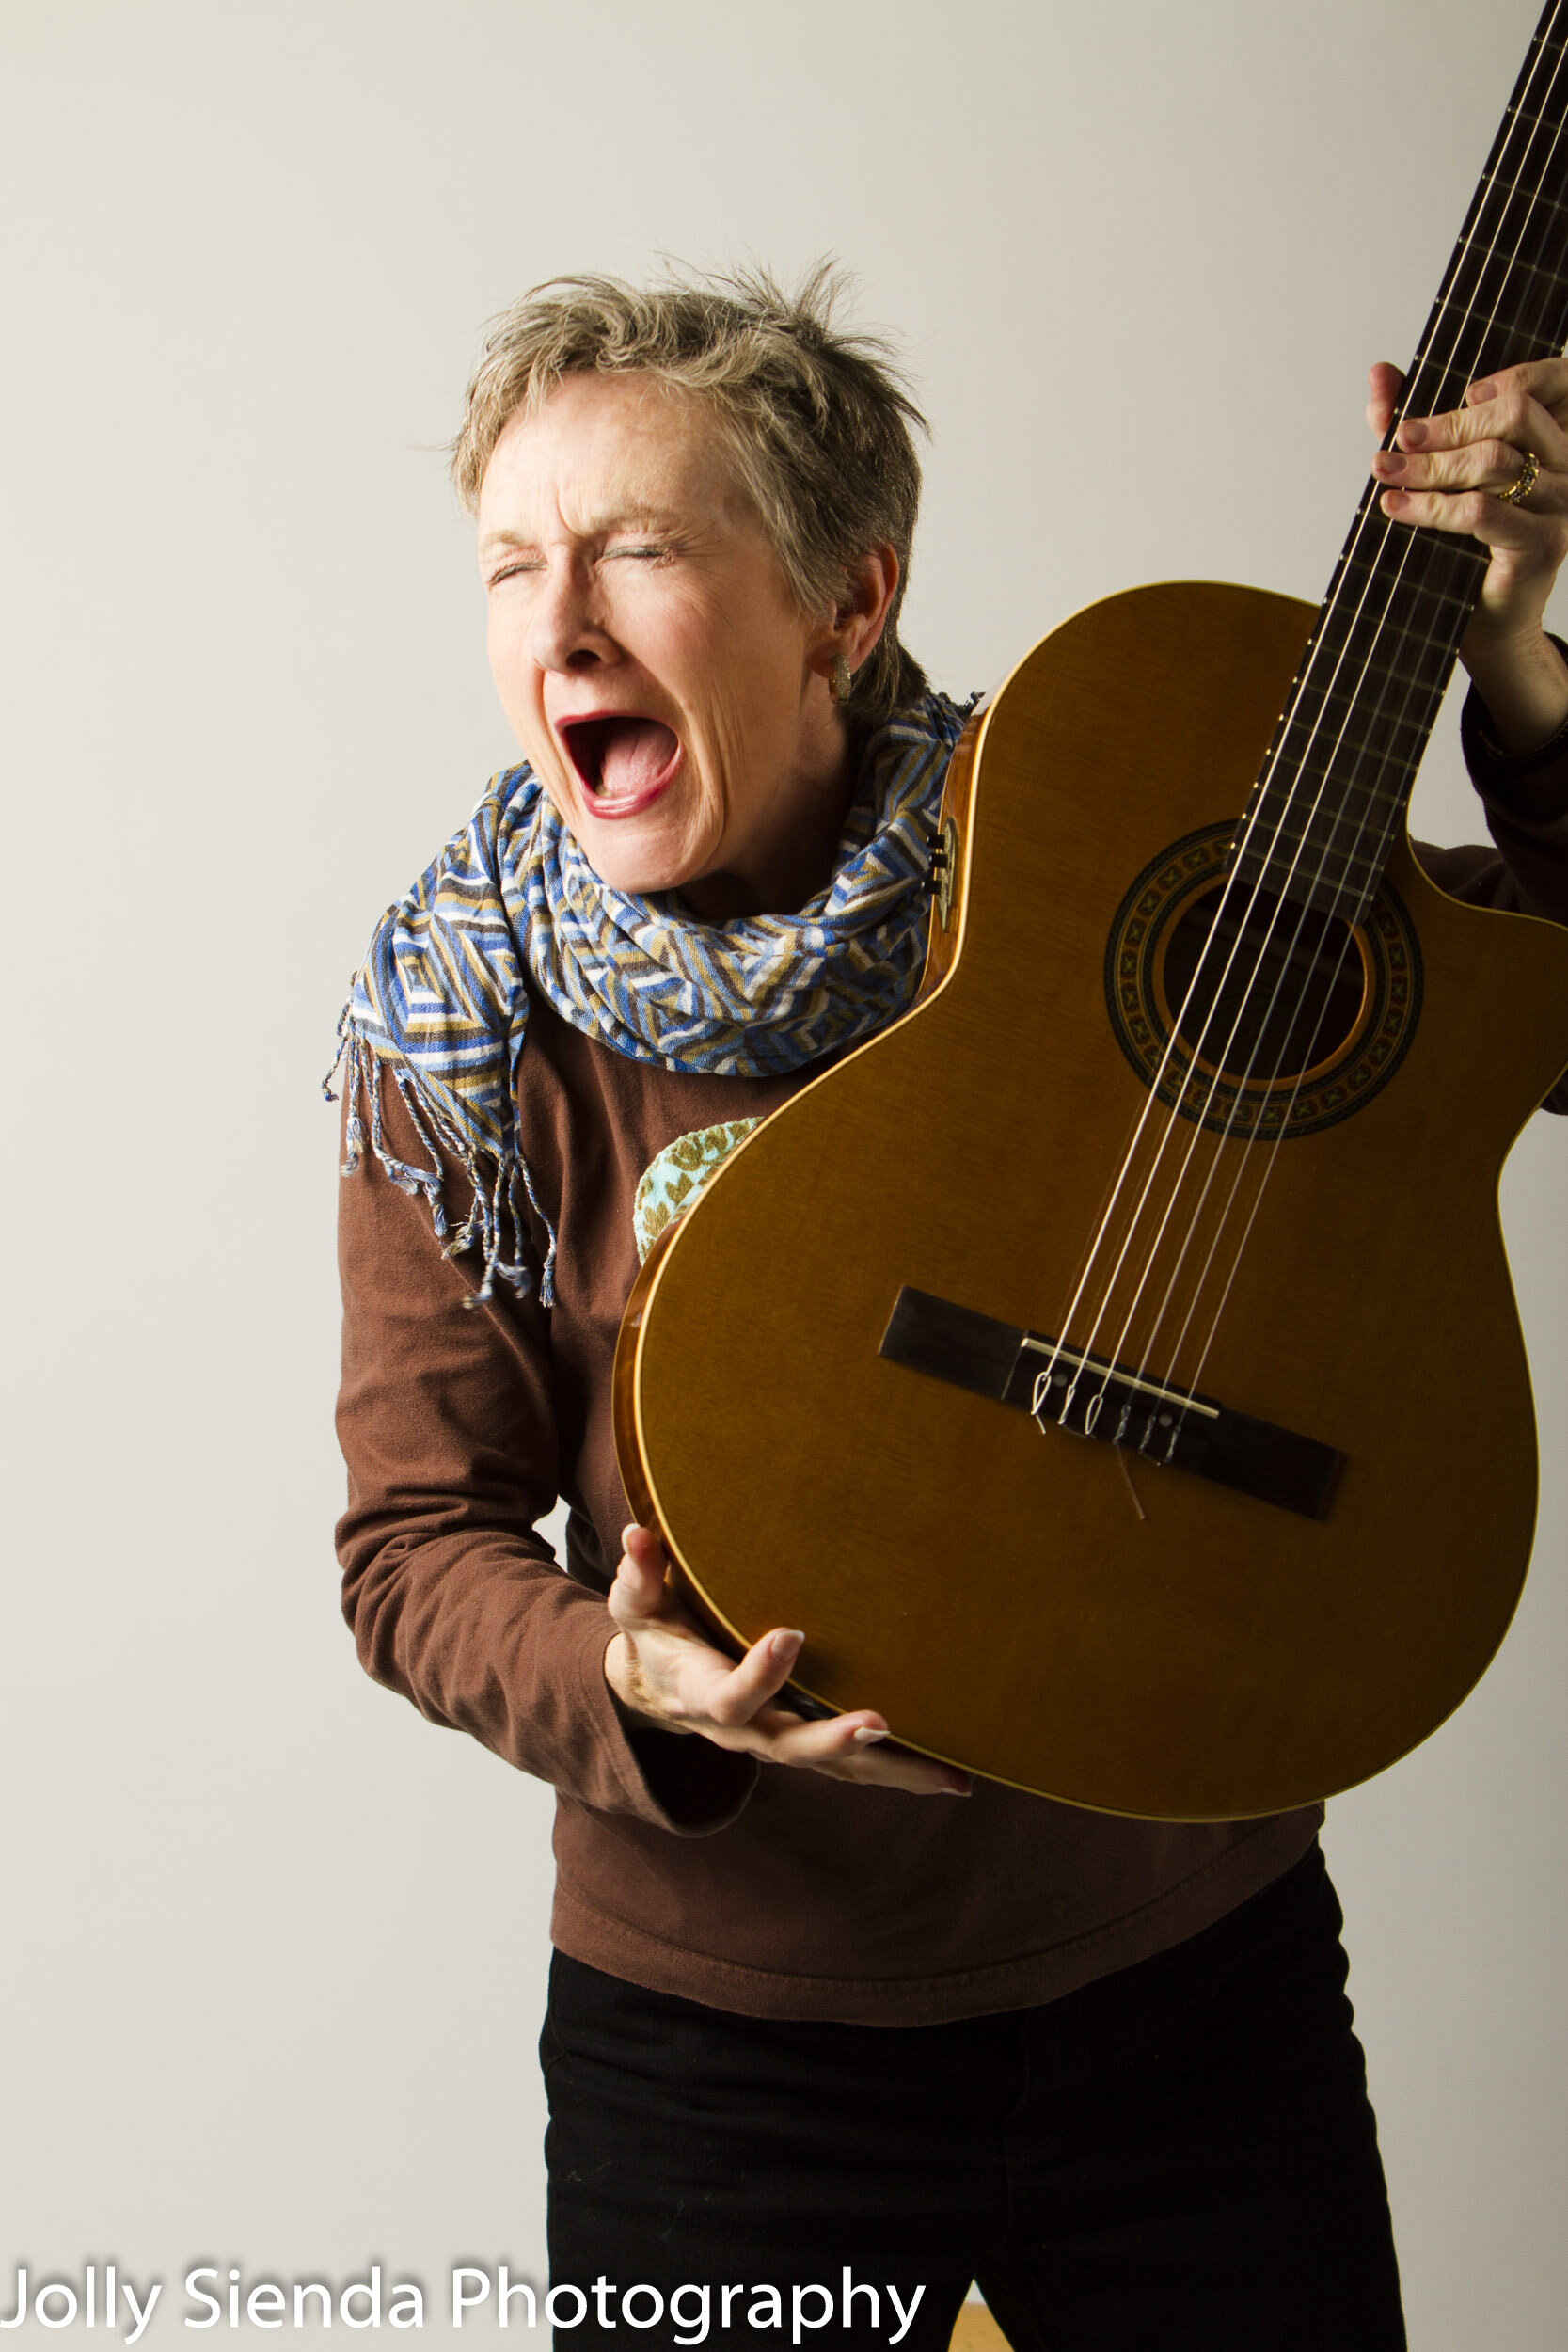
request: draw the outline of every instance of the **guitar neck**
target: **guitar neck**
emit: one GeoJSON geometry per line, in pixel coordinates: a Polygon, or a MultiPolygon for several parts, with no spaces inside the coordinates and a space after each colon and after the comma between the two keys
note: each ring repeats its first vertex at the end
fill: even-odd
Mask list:
{"type": "MultiPolygon", "coordinates": [[[[1354,923],[1374,896],[1484,574],[1487,551],[1475,540],[1389,522],[1377,505],[1382,485],[1371,480],[1362,499],[1239,832],[1232,867],[1242,882],[1354,923]]],[[[1491,371],[1562,352],[1568,325],[1568,0],[1550,0],[1534,36],[1400,396],[1386,449],[1405,414],[1429,415],[1461,405],[1467,386],[1491,371]]]]}

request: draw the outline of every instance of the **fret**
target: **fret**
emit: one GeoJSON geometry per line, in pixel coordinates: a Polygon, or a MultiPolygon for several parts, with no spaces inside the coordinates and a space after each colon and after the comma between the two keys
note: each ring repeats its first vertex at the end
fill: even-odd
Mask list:
{"type": "Polygon", "coordinates": [[[1350,818],[1358,820],[1371,804],[1396,811],[1402,803],[1419,762],[1428,729],[1411,730],[1404,745],[1370,745],[1340,740],[1322,751],[1308,744],[1298,760],[1284,760],[1255,807],[1260,813],[1343,808],[1350,818]],[[1354,795],[1366,796],[1358,806],[1354,795]]]}
{"type": "MultiPolygon", "coordinates": [[[[1474,318],[1465,335],[1453,335],[1449,358],[1439,366],[1428,356],[1414,363],[1405,382],[1394,421],[1395,429],[1405,415],[1431,415],[1460,406],[1470,383],[1510,366],[1560,354],[1568,336],[1568,290],[1551,318],[1532,332],[1494,326],[1488,317],[1474,318]]],[[[1441,320],[1433,323],[1433,340],[1443,340],[1441,320]]]]}
{"type": "Polygon", "coordinates": [[[1505,132],[1521,123],[1533,127],[1543,127],[1552,134],[1560,131],[1561,126],[1560,118],[1542,114],[1523,107],[1511,104],[1504,116],[1505,132]]]}
{"type": "Polygon", "coordinates": [[[1240,870],[1259,873],[1270,871],[1285,877],[1293,871],[1303,850],[1337,859],[1347,868],[1361,864],[1370,873],[1381,866],[1387,842],[1397,826],[1398,811],[1385,806],[1370,814],[1367,822],[1337,831],[1335,821],[1322,812],[1312,822],[1256,826],[1237,838],[1233,858],[1240,870]]]}
{"type": "MultiPolygon", "coordinates": [[[[1352,544],[1343,553],[1330,595],[1341,595],[1341,581],[1382,592],[1386,600],[1382,611],[1402,598],[1401,609],[1415,627],[1440,619],[1442,610],[1466,610],[1487,559],[1478,543],[1433,530],[1401,528],[1396,538],[1393,526],[1378,514],[1373,528],[1353,535],[1374,543],[1369,548],[1352,544]]],[[[1373,482],[1374,497],[1383,485],[1373,482]]]]}
{"type": "MultiPolygon", "coordinates": [[[[1484,553],[1475,543],[1450,535],[1416,532],[1385,516],[1377,502],[1385,485],[1370,475],[1357,517],[1337,562],[1336,579],[1342,569],[1365,580],[1378,575],[1391,589],[1399,578],[1412,579],[1407,561],[1416,548],[1447,548],[1458,561],[1455,568],[1463,570],[1465,561],[1484,563],[1484,553]]],[[[1443,567],[1429,565],[1421,577],[1434,595],[1446,593],[1443,567]]]]}
{"type": "MultiPolygon", "coordinates": [[[[1374,770],[1414,768],[1418,762],[1447,679],[1395,712],[1368,708],[1358,700],[1354,688],[1338,688],[1303,717],[1293,709],[1271,764],[1276,771],[1293,766],[1307,782],[1315,770],[1320,787],[1323,774],[1348,759],[1360,769],[1370,763],[1374,770]]],[[[1366,779],[1347,774],[1335,788],[1364,789],[1366,779]]]]}
{"type": "Polygon", "coordinates": [[[1519,255],[1538,261],[1552,251],[1561,225],[1553,217],[1568,200],[1568,140],[1567,136],[1539,158],[1540,169],[1527,157],[1519,159],[1528,169],[1522,179],[1501,173],[1483,183],[1465,236],[1449,260],[1448,278],[1481,255],[1505,269],[1519,255]]]}
{"type": "MultiPolygon", "coordinates": [[[[1436,703],[1435,696],[1422,717],[1364,722],[1351,704],[1329,713],[1330,727],[1337,717],[1343,722],[1331,740],[1321,742],[1316,739],[1328,736],[1330,728],[1315,726],[1292,732],[1283,743],[1276,768],[1294,767],[1302,789],[1315,781],[1321,791],[1323,780],[1347,761],[1376,778],[1388,771],[1414,771],[1429,732],[1436,703]]],[[[1336,790],[1364,787],[1366,773],[1359,779],[1353,774],[1334,781],[1336,790]]]]}
{"type": "Polygon", "coordinates": [[[1496,205],[1497,220],[1480,219],[1465,247],[1454,255],[1433,305],[1434,310],[1452,303],[1454,288],[1467,277],[1483,282],[1526,268],[1550,281],[1558,276],[1550,258],[1561,234],[1560,225],[1544,211],[1527,203],[1521,192],[1517,198],[1505,198],[1496,205]]]}
{"type": "Polygon", "coordinates": [[[1535,258],[1520,244],[1504,256],[1493,251],[1470,254],[1457,268],[1452,279],[1433,307],[1433,319],[1446,319],[1451,327],[1454,309],[1484,305],[1489,288],[1497,300],[1508,291],[1520,299],[1528,332],[1544,317],[1554,314],[1565,290],[1562,273],[1544,258],[1535,258]]]}
{"type": "Polygon", "coordinates": [[[1293,844],[1268,855],[1242,852],[1235,861],[1239,877],[1278,897],[1302,904],[1308,890],[1329,888],[1340,893],[1373,893],[1386,859],[1388,841],[1381,836],[1370,851],[1352,857],[1321,843],[1293,844]]]}
{"type": "Polygon", "coordinates": [[[1417,628],[1412,617],[1364,610],[1354,616],[1338,615],[1343,634],[1325,630],[1314,643],[1314,661],[1296,691],[1304,695],[1326,685],[1337,675],[1359,675],[1380,644],[1419,682],[1421,674],[1417,664],[1431,657],[1445,670],[1473,607],[1473,596],[1456,603],[1450,616],[1451,625],[1435,633],[1417,628]]]}
{"type": "Polygon", "coordinates": [[[1342,878],[1315,872],[1283,878],[1246,874],[1242,877],[1254,887],[1267,890],[1291,904],[1336,916],[1353,926],[1362,920],[1376,895],[1377,878],[1342,878]]]}
{"type": "MultiPolygon", "coordinates": [[[[1443,655],[1454,644],[1453,628],[1461,634],[1474,603],[1474,588],[1466,595],[1420,591],[1421,600],[1433,609],[1419,617],[1409,602],[1396,609],[1392,597],[1379,606],[1369,599],[1353,608],[1338,610],[1325,618],[1324,628],[1316,643],[1332,648],[1337,660],[1344,655],[1358,634],[1362,640],[1402,640],[1408,645],[1443,655]]],[[[1370,660],[1374,645],[1367,642],[1362,650],[1370,660]]],[[[1381,578],[1372,583],[1381,589],[1386,583],[1381,578]]]]}
{"type": "Polygon", "coordinates": [[[1291,865],[1304,845],[1342,861],[1347,866],[1362,862],[1370,871],[1380,865],[1400,813],[1397,806],[1384,805],[1370,813],[1367,820],[1353,826],[1341,826],[1329,812],[1318,811],[1308,821],[1291,820],[1291,812],[1282,812],[1278,823],[1254,828],[1235,845],[1237,865],[1277,869],[1291,865]]]}
{"type": "MultiPolygon", "coordinates": [[[[1342,568],[1367,580],[1379,575],[1392,586],[1397,576],[1386,558],[1392,548],[1398,566],[1404,566],[1412,549],[1422,546],[1435,552],[1447,549],[1455,569],[1485,564],[1486,554],[1475,542],[1445,533],[1413,531],[1385,516],[1374,502],[1385,485],[1374,477],[1370,479],[1356,522],[1340,555],[1337,572],[1342,568]]],[[[1429,572],[1422,579],[1423,589],[1433,596],[1447,596],[1451,593],[1442,586],[1440,579],[1429,572]]],[[[1402,577],[1411,578],[1407,568],[1402,577]]]]}
{"type": "MultiPolygon", "coordinates": [[[[1314,657],[1329,657],[1334,663],[1371,661],[1379,652],[1406,670],[1424,658],[1445,659],[1462,634],[1474,602],[1474,588],[1470,594],[1421,596],[1430,609],[1424,614],[1413,608],[1413,597],[1397,604],[1390,597],[1377,604],[1369,596],[1355,605],[1343,605],[1327,614],[1314,644],[1314,657]]],[[[1317,659],[1319,675],[1323,674],[1323,659],[1317,659]]],[[[1386,581],[1374,581],[1374,588],[1384,589],[1386,581]]]]}
{"type": "MultiPolygon", "coordinates": [[[[1468,266],[1494,264],[1506,268],[1514,256],[1533,245],[1549,251],[1554,234],[1561,231],[1550,215],[1568,199],[1568,143],[1564,141],[1532,186],[1528,178],[1497,174],[1481,182],[1462,236],[1449,260],[1435,300],[1444,301],[1459,274],[1468,266]]],[[[1528,156],[1518,159],[1522,167],[1529,163],[1528,156]]]]}
{"type": "MultiPolygon", "coordinates": [[[[1380,689],[1386,686],[1418,687],[1440,691],[1447,676],[1434,676],[1429,680],[1409,660],[1380,660],[1370,656],[1354,665],[1357,676],[1380,689]]],[[[1312,680],[1303,683],[1302,693],[1320,691],[1338,695],[1350,690],[1336,686],[1319,688],[1312,680]]],[[[1422,641],[1418,656],[1430,650],[1434,653],[1443,652],[1442,646],[1422,641]]]]}
{"type": "Polygon", "coordinates": [[[1463,372],[1469,353],[1492,348],[1493,312],[1508,291],[1519,295],[1522,323],[1518,330],[1533,341],[1548,341],[1562,313],[1564,288],[1562,278],[1553,269],[1517,258],[1511,266],[1498,266],[1494,256],[1479,257],[1460,268],[1433,304],[1419,356],[1420,363],[1430,364],[1439,342],[1447,352],[1443,365],[1456,373],[1463,372]]]}
{"type": "Polygon", "coordinates": [[[1513,178],[1497,177],[1483,184],[1482,196],[1465,247],[1456,251],[1449,265],[1450,277],[1483,250],[1489,258],[1500,256],[1500,266],[1507,267],[1516,253],[1535,248],[1539,255],[1551,251],[1555,238],[1561,235],[1561,216],[1568,208],[1568,143],[1566,141],[1552,182],[1534,186],[1513,178]]]}
{"type": "Polygon", "coordinates": [[[1497,180],[1483,174],[1483,183],[1501,190],[1508,196],[1519,195],[1526,198],[1536,212],[1549,212],[1568,216],[1568,197],[1554,196],[1545,190],[1515,180],[1497,180]]]}
{"type": "MultiPolygon", "coordinates": [[[[1418,359],[1407,375],[1390,432],[1383,446],[1392,446],[1393,432],[1405,415],[1432,415],[1462,405],[1468,384],[1486,372],[1480,364],[1480,348],[1474,353],[1462,354],[1457,363],[1438,369],[1433,362],[1418,359]]],[[[1544,356],[1544,352],[1526,352],[1522,357],[1544,356]]]]}
{"type": "Polygon", "coordinates": [[[1400,797],[1370,783],[1352,787],[1360,796],[1359,804],[1338,792],[1326,808],[1320,807],[1310,789],[1311,778],[1297,792],[1252,801],[1242,821],[1237,845],[1256,850],[1260,843],[1288,835],[1296,839],[1314,822],[1347,823],[1357,839],[1369,825],[1398,816],[1400,797]]]}
{"type": "Polygon", "coordinates": [[[1559,318],[1568,298],[1568,284],[1560,273],[1545,266],[1518,259],[1507,270],[1491,273],[1497,282],[1489,296],[1489,274],[1483,269],[1463,273],[1451,291],[1434,310],[1434,318],[1453,331],[1457,321],[1449,314],[1460,311],[1455,341],[1462,343],[1467,334],[1479,339],[1502,329],[1523,339],[1545,339],[1545,328],[1559,318]]]}
{"type": "Polygon", "coordinates": [[[1298,834],[1307,825],[1329,826],[1344,824],[1347,838],[1360,835],[1370,824],[1396,821],[1402,811],[1407,784],[1417,763],[1413,760],[1389,763],[1389,772],[1380,771],[1358,782],[1346,779],[1335,759],[1306,766],[1289,791],[1271,788],[1250,801],[1242,825],[1249,841],[1255,844],[1289,827],[1298,834]]]}
{"type": "Polygon", "coordinates": [[[1383,724],[1403,723],[1413,703],[1428,700],[1442,691],[1447,676],[1423,677],[1410,665],[1401,666],[1345,660],[1328,676],[1305,680],[1292,701],[1292,717],[1309,707],[1312,724],[1325,712],[1332,716],[1359,709],[1369,721],[1383,724]],[[1399,690],[1401,700],[1392,700],[1389,690],[1399,690]]]}
{"type": "Polygon", "coordinates": [[[1402,749],[1425,739],[1426,721],[1434,711],[1439,696],[1435,691],[1424,698],[1425,713],[1407,708],[1396,713],[1358,712],[1354,688],[1343,688],[1334,703],[1319,703],[1299,718],[1294,707],[1278,743],[1275,766],[1291,760],[1301,770],[1322,772],[1347,756],[1358,763],[1399,755],[1402,749]]]}
{"type": "Polygon", "coordinates": [[[1369,876],[1380,868],[1387,843],[1382,834],[1337,842],[1330,830],[1307,828],[1281,833],[1272,838],[1267,849],[1248,848],[1238,852],[1239,862],[1250,857],[1261,869],[1292,870],[1301,850],[1307,850],[1315,859],[1335,859],[1347,869],[1360,866],[1369,876]]]}
{"type": "Polygon", "coordinates": [[[1356,755],[1403,756],[1403,745],[1418,749],[1424,742],[1451,669],[1454,646],[1451,638],[1428,650],[1439,656],[1436,675],[1358,661],[1350,656],[1311,664],[1291,694],[1270,753],[1264,775],[1308,761],[1322,738],[1332,732],[1337,745],[1348,745],[1356,755]]]}
{"type": "Polygon", "coordinates": [[[1526,234],[1533,224],[1539,224],[1544,241],[1549,241],[1554,226],[1550,215],[1568,213],[1568,152],[1558,160],[1560,194],[1544,181],[1539,184],[1494,173],[1483,174],[1478,196],[1475,217],[1470,225],[1466,246],[1457,249],[1449,269],[1460,267],[1483,236],[1493,248],[1510,226],[1510,210],[1518,215],[1518,232],[1526,234]],[[1497,215],[1487,227],[1489,214],[1497,215]]]}
{"type": "Polygon", "coordinates": [[[1385,835],[1366,853],[1352,861],[1338,858],[1316,846],[1270,858],[1240,853],[1233,864],[1238,881],[1296,905],[1313,904],[1344,914],[1345,920],[1354,922],[1374,898],[1390,846],[1390,836],[1385,835]]]}
{"type": "MultiPolygon", "coordinates": [[[[1353,544],[1343,550],[1336,573],[1336,585],[1341,578],[1386,588],[1391,594],[1407,583],[1418,587],[1419,594],[1431,604],[1454,604],[1460,600],[1460,591],[1445,586],[1439,579],[1424,576],[1413,583],[1408,566],[1415,549],[1423,545],[1452,548],[1483,563],[1484,557],[1472,542],[1457,541],[1444,533],[1415,534],[1406,527],[1397,527],[1378,511],[1371,517],[1371,527],[1356,535],[1374,544],[1370,548],[1353,544]],[[1403,572],[1395,572],[1387,559],[1389,548],[1394,548],[1403,572]]],[[[1373,478],[1370,496],[1376,497],[1385,485],[1373,478]]]]}
{"type": "MultiPolygon", "coordinates": [[[[1386,660],[1378,659],[1370,651],[1355,664],[1356,674],[1380,689],[1386,685],[1441,686],[1442,680],[1437,670],[1427,675],[1419,665],[1423,656],[1442,654],[1442,645],[1422,640],[1417,648],[1415,660],[1408,659],[1408,649],[1402,644],[1393,648],[1393,658],[1386,660]]],[[[1306,675],[1319,644],[1328,648],[1331,643],[1327,638],[1316,637],[1312,642],[1304,670],[1302,692],[1316,691],[1316,683],[1306,675]]]]}
{"type": "MultiPolygon", "coordinates": [[[[1506,364],[1517,365],[1525,358],[1556,356],[1561,346],[1561,337],[1556,334],[1538,338],[1541,347],[1537,350],[1522,350],[1518,347],[1535,340],[1534,331],[1538,313],[1533,311],[1527,317],[1500,306],[1487,310],[1484,324],[1486,330],[1509,338],[1510,355],[1506,364]]],[[[1478,369],[1465,371],[1467,378],[1481,372],[1478,369]]],[[[1564,304],[1568,309],[1568,287],[1564,287],[1564,304]]]]}
{"type": "Polygon", "coordinates": [[[1381,741],[1402,731],[1422,734],[1448,683],[1449,664],[1446,657],[1441,674],[1430,678],[1383,672],[1381,683],[1370,683],[1367,672],[1354,662],[1341,663],[1334,676],[1324,681],[1309,680],[1292,696],[1288,723],[1289,735],[1321,736],[1330,726],[1344,734],[1354,714],[1361,714],[1354,739],[1361,749],[1369,748],[1374,731],[1381,741]]]}

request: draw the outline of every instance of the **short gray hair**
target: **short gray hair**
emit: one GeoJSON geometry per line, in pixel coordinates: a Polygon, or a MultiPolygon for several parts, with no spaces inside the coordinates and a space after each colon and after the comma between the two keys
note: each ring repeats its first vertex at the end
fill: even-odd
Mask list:
{"type": "Polygon", "coordinates": [[[900,565],[897,589],[883,634],[855,677],[847,716],[861,729],[878,723],[926,691],[926,674],[899,642],[897,622],[909,574],[921,477],[911,427],[926,430],[887,342],[874,334],[837,330],[832,321],[847,290],[842,273],[824,262],[791,294],[759,269],[669,280],[642,289],[602,276],[564,276],[538,285],[490,324],[451,453],[452,480],[467,511],[475,512],[485,469],[507,421],[519,410],[533,414],[570,373],[641,373],[709,405],[725,436],[738,478],[755,508],[802,612],[828,612],[843,602],[855,562],[876,544],[891,545],[900,565]]]}

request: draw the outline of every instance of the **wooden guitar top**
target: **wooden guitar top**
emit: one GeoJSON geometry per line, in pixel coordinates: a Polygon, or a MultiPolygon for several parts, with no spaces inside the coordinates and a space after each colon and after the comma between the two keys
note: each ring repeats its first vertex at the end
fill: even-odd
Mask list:
{"type": "Polygon", "coordinates": [[[950,776],[955,898],[915,1010],[803,1089],[737,1148],[650,1258],[627,1315],[617,1370],[618,1442],[632,1503],[660,1526],[693,1605],[734,1644],[787,1622],[807,1629],[797,1684],[828,1708],[878,1707],[903,1740],[987,1774],[1081,1804],[1160,1819],[1237,1818],[1319,1798],[1380,1770],[1429,1733],[1471,1688],[1502,1638],[1523,1582],[1534,1517],[1534,1448],[1528,1381],[1497,1219],[1497,1176],[1513,1137],[1568,1061],[1568,930],[1461,906],[1428,883],[1402,844],[1356,945],[1357,1009],[1343,1044],[1284,1099],[1255,1089],[1224,1133],[1160,1102],[1159,1030],[1180,912],[1217,871],[1314,616],[1304,604],[1239,587],[1180,583],[1117,596],[1079,614],[1036,647],[976,722],[950,776]],[[960,1333],[980,1334],[969,1370],[1028,1332],[1071,1342],[1146,1377],[1121,1402],[1181,1384],[1230,1414],[1228,1443],[1261,1462],[1258,1492],[1032,1418],[1026,1404],[962,1385],[960,1333]],[[901,1295],[956,1311],[925,1326],[936,1372],[880,1352],[901,1295]]]}

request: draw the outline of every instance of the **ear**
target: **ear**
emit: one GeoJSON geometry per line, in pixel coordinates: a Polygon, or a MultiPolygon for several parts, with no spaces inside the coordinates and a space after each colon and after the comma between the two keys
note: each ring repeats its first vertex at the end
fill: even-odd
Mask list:
{"type": "Polygon", "coordinates": [[[816,665],[826,675],[841,654],[853,673],[857,673],[874,650],[882,634],[898,588],[901,570],[894,548],[885,543],[869,548],[852,563],[843,595],[823,631],[816,665]]]}

